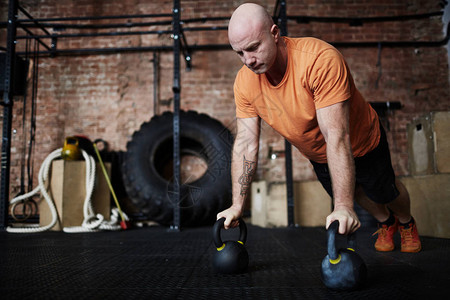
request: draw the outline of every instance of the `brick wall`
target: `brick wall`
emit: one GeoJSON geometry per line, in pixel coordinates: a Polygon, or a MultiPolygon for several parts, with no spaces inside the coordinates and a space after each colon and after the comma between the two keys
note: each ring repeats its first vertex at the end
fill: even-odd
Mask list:
{"type": "MultiPolygon", "coordinates": [[[[39,59],[39,85],[37,101],[36,147],[33,156],[36,177],[43,159],[53,150],[62,146],[65,136],[82,133],[93,139],[102,138],[110,144],[111,150],[126,151],[126,143],[143,122],[148,121],[153,115],[171,109],[173,53],[161,52],[159,58],[159,95],[157,108],[153,104],[153,52],[130,52],[113,54],[45,57],[39,59]]],[[[415,117],[430,111],[449,110],[448,62],[445,47],[399,48],[382,48],[380,56],[381,67],[377,66],[379,54],[377,48],[341,47],[342,51],[352,71],[357,86],[368,101],[399,101],[405,106],[400,110],[388,113],[387,120],[389,127],[388,135],[396,174],[408,175],[408,162],[406,125],[415,117]]],[[[232,87],[235,75],[242,64],[231,50],[192,52],[192,71],[186,72],[182,61],[182,77],[181,108],[196,110],[218,119],[232,129],[235,120],[232,87]]],[[[403,41],[435,41],[443,39],[441,16],[426,19],[401,22],[369,23],[356,27],[343,23],[305,23],[288,22],[289,36],[314,36],[330,42],[403,41]]],[[[440,1],[408,0],[398,1],[370,0],[350,1],[288,0],[288,15],[355,17],[389,16],[427,13],[441,10],[440,1]]],[[[135,1],[41,0],[22,0],[21,5],[36,18],[165,13],[171,13],[172,1],[135,1]]],[[[59,39],[57,49],[173,45],[170,35],[131,35],[117,38],[103,37],[95,38],[59,39]]],[[[284,140],[268,126],[263,123],[258,179],[284,181],[284,158],[269,159],[269,151],[284,151],[284,140]]],[[[230,16],[233,9],[245,1],[182,1],[182,19],[205,17],[230,16]]],[[[22,127],[23,101],[20,97],[15,101],[12,144],[11,193],[17,192],[24,145],[22,127]]],[[[187,44],[227,44],[227,36],[225,31],[186,32],[187,44]]],[[[308,180],[314,178],[311,166],[294,148],[294,180],[308,180]]],[[[226,26],[226,21],[211,21],[204,23],[189,23],[184,26],[226,26]]],[[[6,21],[7,0],[0,0],[0,21],[6,21]]],[[[91,20],[89,24],[122,23],[127,20],[91,20]]],[[[276,1],[255,1],[265,6],[271,14],[276,1]]],[[[132,29],[139,30],[171,29],[169,25],[132,29]]],[[[0,31],[0,46],[6,46],[5,30],[0,31]]],[[[133,22],[148,22],[165,18],[129,20],[133,22]]],[[[25,42],[20,39],[17,50],[23,51],[25,42]]],[[[63,33],[81,32],[70,28],[63,33]]]]}

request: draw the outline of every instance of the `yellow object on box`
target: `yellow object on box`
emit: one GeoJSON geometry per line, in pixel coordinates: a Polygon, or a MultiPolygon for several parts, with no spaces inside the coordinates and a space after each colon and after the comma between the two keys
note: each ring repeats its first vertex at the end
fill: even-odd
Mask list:
{"type": "Polygon", "coordinates": [[[81,149],[79,146],[79,141],[77,137],[76,137],[70,136],[72,137],[67,137],[64,142],[64,145],[62,150],[61,155],[64,160],[69,160],[69,161],[82,159],[81,158],[82,154],[81,153],[81,149]]]}

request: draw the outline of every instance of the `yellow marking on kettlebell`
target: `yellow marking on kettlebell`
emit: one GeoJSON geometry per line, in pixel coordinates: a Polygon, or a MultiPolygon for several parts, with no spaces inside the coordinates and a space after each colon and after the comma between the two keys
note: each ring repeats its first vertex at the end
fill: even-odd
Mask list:
{"type": "Polygon", "coordinates": [[[330,263],[333,264],[338,264],[341,260],[341,255],[339,254],[337,259],[329,259],[330,263]]]}
{"type": "Polygon", "coordinates": [[[243,245],[245,244],[243,242],[238,240],[237,242],[243,245]]]}
{"type": "Polygon", "coordinates": [[[354,252],[356,251],[352,248],[346,248],[349,250],[354,252]]]}
{"type": "Polygon", "coordinates": [[[223,245],[221,247],[217,248],[217,251],[222,251],[225,247],[225,243],[223,243],[223,245]]]}

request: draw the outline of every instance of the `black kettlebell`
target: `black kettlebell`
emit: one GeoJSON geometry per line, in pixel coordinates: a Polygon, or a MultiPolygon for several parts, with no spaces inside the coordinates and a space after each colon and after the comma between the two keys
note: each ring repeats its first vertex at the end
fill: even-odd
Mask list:
{"type": "Polygon", "coordinates": [[[213,227],[213,239],[217,250],[214,254],[213,259],[213,267],[215,272],[225,274],[238,274],[246,271],[249,261],[248,253],[244,245],[247,237],[247,228],[245,223],[241,218],[239,221],[240,236],[238,241],[228,241],[222,242],[221,235],[221,230],[224,226],[225,218],[218,219],[213,227]]]}
{"type": "Polygon", "coordinates": [[[355,251],[356,242],[355,239],[355,234],[348,235],[347,242],[348,248],[337,250],[335,242],[335,237],[339,227],[339,221],[335,220],[329,227],[327,232],[328,238],[328,255],[323,259],[321,267],[321,275],[323,283],[329,288],[335,290],[352,290],[356,289],[364,284],[367,278],[367,268],[363,260],[355,251]]]}

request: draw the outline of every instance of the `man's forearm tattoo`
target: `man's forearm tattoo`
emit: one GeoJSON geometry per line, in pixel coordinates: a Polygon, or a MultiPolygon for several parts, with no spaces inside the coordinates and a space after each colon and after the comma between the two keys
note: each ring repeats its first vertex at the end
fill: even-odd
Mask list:
{"type": "Polygon", "coordinates": [[[238,181],[241,186],[240,195],[245,197],[248,193],[252,179],[253,176],[256,170],[256,162],[254,161],[247,160],[244,155],[243,162],[243,173],[240,177],[238,181]]]}

